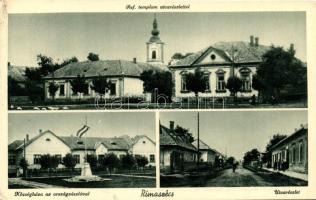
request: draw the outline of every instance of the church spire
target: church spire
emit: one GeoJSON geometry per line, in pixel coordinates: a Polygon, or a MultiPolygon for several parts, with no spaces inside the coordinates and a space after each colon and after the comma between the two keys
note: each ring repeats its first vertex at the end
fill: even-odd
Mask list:
{"type": "Polygon", "coordinates": [[[158,29],[158,24],[156,16],[156,14],[154,14],[153,28],[151,32],[152,35],[149,41],[150,42],[161,42],[160,40],[159,33],[160,33],[158,29]]]}
{"type": "Polygon", "coordinates": [[[151,33],[152,33],[152,36],[158,36],[159,34],[158,25],[156,17],[156,14],[154,14],[153,29],[151,33]]]}

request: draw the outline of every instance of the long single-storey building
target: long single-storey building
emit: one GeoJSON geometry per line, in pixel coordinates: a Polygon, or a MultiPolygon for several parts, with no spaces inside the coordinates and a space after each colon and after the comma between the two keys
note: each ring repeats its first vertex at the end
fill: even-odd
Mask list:
{"type": "Polygon", "coordinates": [[[200,68],[204,73],[207,81],[206,90],[198,95],[201,97],[226,97],[230,96],[230,93],[226,86],[228,78],[233,75],[241,78],[242,82],[242,91],[238,92],[237,96],[248,98],[254,95],[258,95],[258,92],[252,88],[252,76],[256,73],[256,69],[262,61],[263,54],[268,51],[270,47],[259,44],[259,38],[257,37],[250,36],[250,42],[245,42],[241,41],[235,42],[218,42],[196,53],[194,53],[180,60],[173,60],[171,64],[168,66],[172,73],[174,85],[173,94],[173,99],[176,101],[186,98],[195,96],[193,92],[191,92],[187,89],[186,76],[187,73],[193,73],[196,68],[200,68]]]}
{"type": "Polygon", "coordinates": [[[141,155],[147,157],[149,162],[148,165],[155,166],[155,142],[146,135],[140,135],[130,138],[126,136],[122,137],[102,138],[104,137],[92,137],[80,138],[73,136],[59,136],[49,130],[41,132],[30,140],[28,134],[24,140],[16,140],[9,144],[8,149],[9,173],[15,174],[19,167],[20,160],[25,157],[29,165],[28,168],[32,169],[37,169],[41,168],[39,161],[41,156],[46,154],[55,155],[60,157],[60,167],[63,167],[61,160],[67,153],[71,153],[75,158],[77,163],[76,167],[81,167],[81,164],[84,163],[85,152],[88,154],[94,154],[99,158],[105,156],[106,154],[113,153],[119,157],[126,154],[141,155]]]}
{"type": "Polygon", "coordinates": [[[271,160],[272,165],[275,169],[292,171],[308,174],[308,130],[307,126],[302,126],[301,128],[295,131],[295,132],[279,142],[272,147],[271,148],[272,155],[271,160]]]}

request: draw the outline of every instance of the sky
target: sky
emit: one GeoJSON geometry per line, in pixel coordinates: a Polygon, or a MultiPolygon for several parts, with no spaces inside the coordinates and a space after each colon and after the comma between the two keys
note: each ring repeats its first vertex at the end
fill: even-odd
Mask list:
{"type": "MultiPolygon", "coordinates": [[[[36,55],[43,54],[51,57],[58,62],[75,55],[81,61],[85,61],[89,51],[99,54],[100,59],[119,59],[132,60],[135,56],[138,61],[144,62],[146,58],[146,42],[150,39],[154,14],[150,13],[48,13],[44,14],[9,14],[9,61],[12,65],[25,66],[36,66],[36,55]]],[[[296,50],[296,56],[306,62],[306,19],[305,12],[227,12],[219,13],[211,12],[200,13],[157,13],[158,26],[161,40],[165,43],[164,52],[165,62],[169,61],[172,55],[177,52],[185,53],[190,52],[196,52],[220,41],[242,41],[249,42],[250,34],[259,37],[259,44],[282,46],[286,49],[293,43],[296,50]]]]}
{"type": "MultiPolygon", "coordinates": [[[[200,139],[211,147],[228,156],[233,156],[238,160],[242,159],[244,153],[256,147],[259,151],[264,152],[267,144],[274,134],[280,133],[288,135],[294,133],[295,128],[300,128],[300,124],[307,124],[307,111],[292,110],[294,111],[222,111],[200,112],[200,139]]],[[[195,138],[197,138],[197,112],[183,111],[179,112],[160,112],[160,123],[165,126],[169,127],[169,121],[175,121],[175,126],[179,125],[184,128],[188,128],[195,138]]]]}
{"type": "Polygon", "coordinates": [[[23,140],[28,133],[30,138],[31,138],[39,134],[40,129],[43,131],[50,130],[59,136],[70,136],[72,133],[75,137],[77,131],[85,125],[85,116],[87,116],[87,121],[90,128],[87,133],[87,137],[110,137],[128,135],[132,137],[136,135],[146,135],[155,141],[156,139],[156,128],[155,113],[153,112],[99,112],[88,112],[82,113],[76,112],[72,113],[68,112],[66,113],[9,113],[9,132],[8,137],[9,143],[15,140],[23,140]]]}

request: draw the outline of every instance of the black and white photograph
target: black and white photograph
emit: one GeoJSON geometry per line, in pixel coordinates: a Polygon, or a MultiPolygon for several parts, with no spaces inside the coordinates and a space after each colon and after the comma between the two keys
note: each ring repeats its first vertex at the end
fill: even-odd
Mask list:
{"type": "Polygon", "coordinates": [[[156,187],[156,149],[155,134],[156,126],[155,113],[151,112],[123,113],[91,113],[13,113],[9,114],[8,163],[9,189],[46,188],[139,188],[156,187]]]}
{"type": "Polygon", "coordinates": [[[8,110],[58,110],[81,109],[214,109],[237,108],[307,108],[307,69],[306,46],[306,12],[221,12],[135,13],[53,13],[31,14],[8,14],[8,110]]]}
{"type": "Polygon", "coordinates": [[[283,186],[308,186],[308,138],[307,111],[300,111],[264,111],[206,112],[160,112],[160,187],[250,187],[283,186]]]}

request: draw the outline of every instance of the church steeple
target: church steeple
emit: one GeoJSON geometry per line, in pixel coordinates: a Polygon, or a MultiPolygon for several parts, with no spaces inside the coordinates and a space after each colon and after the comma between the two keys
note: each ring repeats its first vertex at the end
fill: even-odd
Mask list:
{"type": "Polygon", "coordinates": [[[148,63],[157,64],[163,64],[163,46],[164,44],[160,39],[159,35],[160,33],[158,29],[158,24],[156,16],[156,13],[154,16],[153,24],[153,28],[151,32],[151,36],[148,42],[147,43],[147,61],[148,63]]]}

